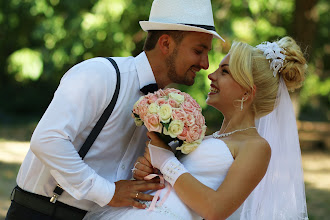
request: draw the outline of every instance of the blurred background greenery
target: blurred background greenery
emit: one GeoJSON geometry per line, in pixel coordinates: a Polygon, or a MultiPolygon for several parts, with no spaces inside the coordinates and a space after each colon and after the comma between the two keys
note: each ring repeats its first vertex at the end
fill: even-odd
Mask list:
{"type": "MultiPolygon", "coordinates": [[[[35,126],[50,102],[62,76],[72,66],[84,60],[98,56],[135,56],[141,52],[146,34],[137,23],[141,20],[148,20],[152,0],[72,0],[68,1],[60,0],[2,0],[0,4],[0,148],[7,141],[29,141],[35,126]]],[[[179,85],[173,85],[189,93],[197,100],[202,107],[210,133],[217,129],[216,125],[222,120],[221,115],[212,108],[205,105],[205,101],[210,82],[207,78],[207,74],[215,70],[223,57],[228,51],[233,40],[243,41],[255,45],[267,40],[271,41],[287,35],[292,36],[302,47],[308,60],[309,67],[304,86],[292,94],[292,98],[299,121],[300,136],[307,149],[316,150],[330,149],[329,129],[330,109],[330,43],[329,38],[330,16],[330,5],[329,0],[213,0],[212,4],[216,30],[227,41],[213,40],[213,49],[210,54],[210,68],[197,76],[195,85],[190,87],[179,85]]],[[[323,171],[329,175],[330,167],[323,171]]],[[[14,165],[14,174],[19,169],[14,165]]],[[[328,200],[327,206],[330,207],[330,201],[328,200]]],[[[326,212],[330,215],[329,207],[326,212]]]]}
{"type": "MultiPolygon", "coordinates": [[[[18,118],[25,117],[40,118],[50,102],[62,75],[71,67],[81,61],[97,56],[135,56],[141,52],[146,34],[141,29],[138,20],[148,20],[152,0],[137,1],[129,0],[73,0],[69,1],[53,0],[8,0],[0,2],[0,123],[13,123],[18,118]]],[[[225,43],[219,40],[213,40],[213,49],[210,55],[210,68],[199,75],[194,86],[190,87],[179,86],[179,88],[190,93],[203,107],[210,127],[215,118],[219,117],[213,109],[207,107],[204,101],[209,88],[207,74],[215,70],[225,53],[227,53],[233,40],[243,41],[255,45],[267,40],[275,40],[288,34],[296,39],[306,53],[309,64],[309,69],[304,87],[292,96],[296,103],[298,118],[302,120],[315,121],[329,121],[330,85],[330,53],[329,30],[330,25],[329,8],[329,0],[212,0],[215,23],[218,32],[226,39],[225,43]],[[216,115],[214,118],[208,115],[216,115]]]]}

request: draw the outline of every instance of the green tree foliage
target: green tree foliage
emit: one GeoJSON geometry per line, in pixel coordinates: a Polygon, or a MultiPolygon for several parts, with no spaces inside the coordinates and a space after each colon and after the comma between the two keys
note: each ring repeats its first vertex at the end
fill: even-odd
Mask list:
{"type": "MultiPolygon", "coordinates": [[[[0,122],[9,115],[16,114],[30,114],[41,115],[47,107],[62,76],[68,69],[77,63],[95,56],[135,56],[141,52],[146,34],[141,29],[137,22],[148,19],[152,0],[141,1],[125,0],[9,0],[0,2],[0,122]]],[[[310,120],[329,120],[330,116],[329,109],[330,102],[329,61],[330,48],[329,37],[329,0],[212,0],[216,29],[226,41],[213,40],[213,49],[210,53],[210,68],[197,76],[195,86],[189,87],[176,85],[181,89],[191,94],[202,105],[208,124],[222,120],[220,114],[205,104],[210,82],[207,78],[207,74],[215,70],[224,56],[228,51],[233,40],[243,41],[253,45],[268,40],[274,40],[286,35],[291,35],[304,46],[308,45],[307,51],[309,55],[309,71],[305,85],[301,91],[301,117],[310,120]],[[312,118],[311,113],[318,112],[318,118],[312,118]]]]}

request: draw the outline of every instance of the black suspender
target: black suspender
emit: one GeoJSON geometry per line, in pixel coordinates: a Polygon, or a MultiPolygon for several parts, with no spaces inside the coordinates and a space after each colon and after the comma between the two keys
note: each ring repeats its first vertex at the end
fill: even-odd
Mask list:
{"type": "Polygon", "coordinates": [[[107,107],[91,132],[82,146],[78,153],[81,157],[83,159],[99,134],[110,116],[115,106],[119,94],[120,84],[120,74],[119,69],[115,61],[111,58],[105,58],[107,59],[111,62],[116,70],[117,76],[117,83],[114,95],[110,103],[107,107]]]}
{"type": "MultiPolygon", "coordinates": [[[[118,67],[116,63],[113,59],[109,57],[110,58],[105,58],[107,59],[111,62],[114,67],[116,71],[117,77],[117,82],[115,92],[109,104],[94,127],[82,146],[78,152],[81,158],[84,159],[84,158],[104,126],[111,114],[116,104],[118,98],[120,87],[120,72],[118,67]]],[[[56,202],[58,197],[63,193],[64,190],[58,183],[56,187],[53,191],[54,193],[55,194],[51,197],[50,202],[54,203],[56,202]]]]}

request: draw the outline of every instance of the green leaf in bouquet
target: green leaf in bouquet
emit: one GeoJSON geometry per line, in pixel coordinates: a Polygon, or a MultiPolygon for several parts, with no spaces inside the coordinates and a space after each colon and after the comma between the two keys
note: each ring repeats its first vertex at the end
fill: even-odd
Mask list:
{"type": "Polygon", "coordinates": [[[156,133],[161,140],[163,141],[167,144],[168,144],[173,141],[177,139],[171,137],[168,135],[166,135],[162,133],[156,133]]]}
{"type": "Polygon", "coordinates": [[[163,127],[167,130],[168,130],[170,123],[162,123],[163,127]]]}

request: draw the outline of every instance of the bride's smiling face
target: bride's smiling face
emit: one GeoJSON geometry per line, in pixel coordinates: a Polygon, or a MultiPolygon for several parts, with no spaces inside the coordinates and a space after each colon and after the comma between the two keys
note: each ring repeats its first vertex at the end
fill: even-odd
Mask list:
{"type": "Polygon", "coordinates": [[[230,54],[227,54],[221,62],[218,69],[214,72],[207,76],[211,80],[210,91],[208,94],[208,97],[206,101],[207,104],[214,107],[223,113],[226,111],[234,111],[237,106],[237,100],[242,99],[245,90],[234,80],[231,74],[230,68],[229,66],[230,54]]]}

